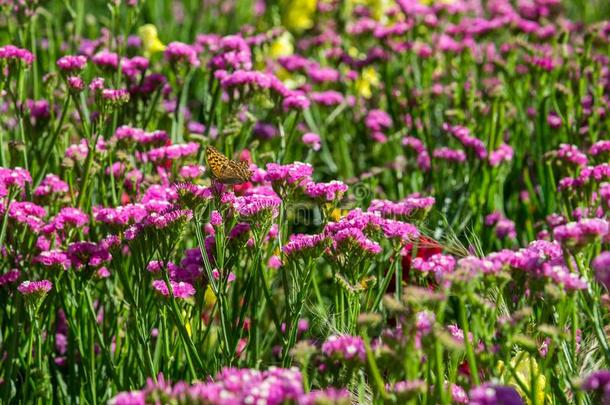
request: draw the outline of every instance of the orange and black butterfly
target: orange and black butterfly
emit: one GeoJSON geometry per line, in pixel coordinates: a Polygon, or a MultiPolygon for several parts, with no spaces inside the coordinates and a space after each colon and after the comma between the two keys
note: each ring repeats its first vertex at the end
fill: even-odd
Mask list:
{"type": "Polygon", "coordinates": [[[249,181],[253,173],[250,169],[248,163],[231,160],[225,156],[212,146],[208,145],[205,150],[207,165],[213,179],[221,183],[231,185],[240,184],[249,181]]]}

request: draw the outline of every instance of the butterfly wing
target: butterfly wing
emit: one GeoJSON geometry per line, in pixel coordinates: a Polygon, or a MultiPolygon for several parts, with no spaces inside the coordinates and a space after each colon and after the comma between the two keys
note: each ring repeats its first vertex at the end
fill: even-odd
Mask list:
{"type": "Polygon", "coordinates": [[[225,184],[231,184],[229,185],[240,184],[249,181],[249,180],[253,173],[249,168],[249,165],[245,162],[238,162],[230,160],[224,168],[222,173],[217,180],[225,184]]]}
{"type": "Polygon", "coordinates": [[[231,185],[243,183],[249,180],[253,173],[249,168],[248,163],[234,161],[227,158],[211,145],[206,148],[206,160],[212,176],[214,179],[222,183],[231,185]]]}
{"type": "Polygon", "coordinates": [[[222,173],[229,162],[229,159],[212,146],[208,145],[206,148],[206,157],[207,165],[213,178],[218,179],[222,177],[222,173]]]}

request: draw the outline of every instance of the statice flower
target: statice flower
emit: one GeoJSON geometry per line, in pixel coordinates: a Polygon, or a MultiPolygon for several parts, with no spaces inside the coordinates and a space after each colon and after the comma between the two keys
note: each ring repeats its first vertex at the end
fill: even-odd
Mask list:
{"type": "MultiPolygon", "coordinates": [[[[174,297],[181,299],[186,299],[194,295],[196,292],[195,288],[189,283],[180,281],[181,282],[170,281],[172,292],[174,297]]],[[[167,284],[164,280],[155,280],[152,284],[153,288],[160,294],[166,297],[170,295],[167,284]]]]}
{"type": "Polygon", "coordinates": [[[549,126],[553,129],[560,129],[563,123],[561,117],[558,116],[555,112],[551,112],[547,117],[547,122],[549,126]]]}
{"type": "Polygon", "coordinates": [[[32,183],[32,179],[30,173],[25,169],[18,167],[13,168],[15,169],[3,168],[0,167],[0,197],[3,197],[9,194],[8,193],[9,189],[19,190],[24,188],[27,183],[32,183]]]}
{"type": "Polygon", "coordinates": [[[574,166],[584,166],[587,164],[588,160],[587,156],[582,152],[578,149],[577,145],[561,144],[558,151],[556,153],[558,160],[574,166]]]}
{"type": "Polygon", "coordinates": [[[422,380],[403,380],[390,384],[386,384],[385,390],[394,395],[399,403],[405,403],[411,400],[418,398],[419,395],[425,393],[427,387],[425,382],[422,380]]]}
{"type": "Polygon", "coordinates": [[[293,110],[298,111],[302,111],[308,109],[310,105],[310,101],[304,94],[297,92],[292,92],[284,97],[282,104],[284,110],[287,111],[293,110]]]}
{"type": "Polygon", "coordinates": [[[486,383],[471,390],[469,394],[470,400],[469,405],[494,405],[498,404],[509,405],[523,405],[524,401],[514,387],[510,386],[497,385],[486,383]]]}
{"type": "Polygon", "coordinates": [[[391,117],[385,111],[381,110],[370,110],[365,119],[365,124],[368,129],[369,130],[374,141],[382,143],[386,142],[387,138],[384,132],[392,127],[392,122],[391,117]]]}
{"type": "Polygon", "coordinates": [[[435,203],[435,199],[432,197],[420,197],[415,195],[406,198],[398,202],[394,202],[387,200],[373,199],[367,211],[380,213],[383,217],[387,217],[399,219],[405,219],[424,216],[432,207],[435,203]]]}
{"type": "Polygon", "coordinates": [[[600,140],[595,143],[590,147],[589,152],[590,155],[595,156],[599,155],[603,153],[607,153],[610,152],[610,140],[600,140]]]}
{"type": "Polygon", "coordinates": [[[270,139],[275,138],[279,133],[276,127],[272,124],[267,123],[258,121],[254,126],[253,131],[253,135],[259,138],[267,140],[270,139]]]}
{"type": "Polygon", "coordinates": [[[571,222],[567,224],[556,227],[553,231],[553,235],[555,239],[564,246],[568,248],[580,248],[596,240],[604,237],[608,234],[609,228],[608,222],[602,219],[594,218],[589,218],[587,219],[583,219],[577,222],[571,222]]]}
{"type": "Polygon", "coordinates": [[[191,183],[176,183],[174,187],[178,195],[178,199],[180,204],[191,209],[196,209],[204,204],[212,198],[212,192],[211,188],[198,185],[191,183]]]}
{"type": "Polygon", "coordinates": [[[328,107],[338,105],[344,102],[344,96],[340,93],[336,91],[332,90],[320,92],[312,92],[308,95],[312,101],[317,104],[328,107]]]}
{"type": "Polygon", "coordinates": [[[143,204],[128,204],[114,208],[94,207],[93,212],[95,221],[111,225],[124,226],[130,224],[137,223],[143,220],[148,213],[143,204]]]}
{"type": "Polygon", "coordinates": [[[487,156],[487,150],[484,144],[480,139],[470,135],[470,131],[468,128],[461,126],[452,126],[447,123],[443,124],[443,129],[450,133],[463,144],[463,146],[474,151],[476,156],[480,159],[485,159],[487,156]]]}
{"type": "Polygon", "coordinates": [[[141,129],[127,126],[124,125],[118,128],[115,132],[114,137],[118,140],[132,141],[142,146],[156,146],[167,145],[169,142],[169,137],[166,131],[162,130],[157,130],[150,132],[145,131],[141,129]]]}
{"type": "Polygon", "coordinates": [[[193,67],[198,67],[200,63],[196,50],[192,46],[179,42],[170,42],[167,46],[164,52],[165,59],[172,63],[181,63],[190,65],[193,67]]]}
{"type": "Polygon", "coordinates": [[[25,281],[20,284],[17,289],[21,294],[26,295],[44,295],[50,291],[53,286],[52,282],[45,280],[40,281],[25,281]]]}
{"type": "Polygon", "coordinates": [[[67,83],[69,87],[69,89],[75,92],[79,92],[83,91],[85,87],[85,83],[82,78],[81,78],[77,76],[69,76],[67,79],[67,83]]]}
{"type": "Polygon", "coordinates": [[[73,73],[81,71],[85,68],[87,62],[87,58],[82,55],[67,55],[58,59],[56,63],[59,69],[66,73],[73,73]]]}
{"type": "Polygon", "coordinates": [[[440,282],[446,274],[450,274],[456,269],[456,261],[454,257],[450,255],[446,255],[439,253],[437,253],[426,259],[422,257],[417,257],[412,260],[411,266],[416,270],[426,273],[433,273],[437,281],[440,282]]]}
{"type": "Polygon", "coordinates": [[[92,62],[99,67],[104,69],[113,70],[117,70],[119,63],[119,58],[118,54],[104,50],[104,51],[99,52],[92,57],[92,62]]]}
{"type": "Polygon", "coordinates": [[[559,285],[563,286],[564,289],[568,291],[585,290],[589,287],[587,281],[579,276],[578,274],[572,273],[570,271],[565,265],[553,265],[546,263],[542,265],[543,275],[547,277],[559,285]]]}
{"type": "Polygon", "coordinates": [[[596,392],[599,394],[603,404],[605,405],[610,404],[610,370],[599,370],[591,373],[585,377],[580,387],[585,391],[592,392],[596,392]]]}
{"type": "Polygon", "coordinates": [[[353,361],[360,362],[364,362],[366,354],[365,351],[364,343],[361,337],[357,336],[343,335],[332,335],[326,339],[321,348],[323,354],[332,362],[336,361],[343,362],[348,362],[353,361]]]}
{"type": "Polygon", "coordinates": [[[328,202],[336,201],[340,201],[344,194],[348,189],[347,185],[340,181],[334,180],[328,183],[316,183],[312,181],[307,183],[304,188],[304,191],[306,195],[312,198],[317,199],[328,202]]]}
{"type": "MultiPolygon", "coordinates": [[[[40,231],[45,226],[43,219],[46,215],[46,210],[42,207],[27,201],[18,202],[20,201],[15,201],[10,204],[8,212],[8,217],[17,223],[22,224],[34,232],[40,231]]],[[[0,213],[5,210],[3,205],[0,209],[0,213]]]]}
{"type": "Polygon", "coordinates": [[[0,275],[0,286],[3,286],[10,283],[13,283],[18,280],[21,274],[18,270],[12,269],[14,270],[11,270],[6,273],[0,275]]]}
{"type": "Polygon", "coordinates": [[[490,153],[488,159],[490,166],[495,167],[499,165],[504,161],[508,162],[512,160],[514,155],[514,152],[512,147],[504,143],[495,150],[490,153]]]}
{"type": "Polygon", "coordinates": [[[457,267],[465,271],[470,274],[475,274],[479,273],[486,274],[494,274],[498,272],[503,268],[502,263],[485,258],[481,258],[473,256],[467,256],[460,259],[457,264],[457,267]]]}
{"type": "Polygon", "coordinates": [[[431,163],[430,156],[422,141],[415,137],[407,136],[402,139],[402,144],[414,150],[417,155],[417,163],[419,168],[424,171],[429,171],[431,167],[431,163]]]}
{"type": "Polygon", "coordinates": [[[57,268],[65,270],[70,266],[70,260],[65,252],[57,249],[52,250],[46,250],[41,252],[35,257],[32,262],[39,263],[44,267],[57,268]]]}
{"type": "Polygon", "coordinates": [[[89,217],[84,212],[77,208],[69,207],[63,207],[60,211],[42,230],[46,233],[65,230],[68,227],[81,228],[89,223],[89,217]]]}
{"type": "Polygon", "coordinates": [[[333,245],[334,249],[347,255],[355,254],[358,255],[374,255],[382,253],[382,248],[378,243],[371,240],[358,228],[346,228],[340,230],[333,235],[333,245]]]}
{"type": "Polygon", "coordinates": [[[58,194],[60,195],[68,192],[69,188],[68,184],[60,179],[57,175],[51,174],[47,174],[43,180],[40,184],[34,191],[34,195],[37,197],[41,197],[48,196],[52,194],[58,194]]]}
{"type": "MultiPolygon", "coordinates": [[[[215,54],[210,60],[208,66],[214,70],[221,69],[252,69],[252,57],[250,47],[243,37],[236,35],[229,35],[215,41],[213,48],[215,54]]],[[[197,38],[199,43],[202,37],[197,38]]]]}
{"type": "Polygon", "coordinates": [[[419,230],[413,225],[405,222],[389,219],[384,219],[381,223],[381,229],[385,237],[389,239],[396,239],[402,242],[412,241],[418,239],[420,235],[419,230]]]}
{"type": "Polygon", "coordinates": [[[196,155],[199,149],[199,144],[194,142],[190,142],[185,144],[176,144],[153,149],[148,152],[144,161],[148,160],[154,163],[158,163],[164,160],[175,160],[186,157],[196,155]]]}
{"type": "Polygon", "coordinates": [[[180,168],[179,173],[180,177],[184,178],[185,179],[194,179],[201,176],[205,171],[205,166],[191,164],[193,165],[186,165],[180,168]]]}
{"type": "Polygon", "coordinates": [[[76,269],[80,269],[86,266],[93,268],[97,268],[108,262],[113,258],[106,246],[87,241],[80,241],[78,242],[74,242],[68,245],[67,256],[70,261],[72,266],[76,269]]]}
{"type": "Polygon", "coordinates": [[[433,150],[433,157],[437,159],[453,162],[461,163],[466,160],[466,155],[464,151],[457,149],[452,149],[445,147],[441,147],[433,150]]]}
{"type": "Polygon", "coordinates": [[[599,283],[603,285],[608,289],[610,289],[610,251],[605,251],[600,254],[594,259],[592,263],[592,267],[595,272],[595,278],[599,283]]]}
{"type": "Polygon", "coordinates": [[[123,58],[121,64],[121,70],[125,76],[131,79],[136,79],[137,75],[144,72],[148,69],[150,63],[148,59],[144,57],[140,56],[135,56],[131,58],[123,58]]]}
{"type": "Polygon", "coordinates": [[[235,198],[234,207],[240,218],[250,220],[258,219],[259,220],[267,220],[276,217],[279,213],[278,208],[282,201],[276,196],[255,194],[255,195],[244,196],[235,198]]]}
{"type": "Polygon", "coordinates": [[[302,139],[301,139],[304,144],[310,146],[312,150],[316,151],[320,150],[321,146],[321,140],[319,135],[311,132],[303,134],[302,139]]]}
{"type": "Polygon", "coordinates": [[[285,244],[282,249],[283,253],[290,259],[301,257],[310,257],[314,258],[320,256],[323,250],[326,246],[328,242],[328,237],[324,234],[307,235],[305,234],[291,234],[288,243],[285,244]]]}
{"type": "Polygon", "coordinates": [[[0,47],[0,61],[5,60],[8,64],[20,62],[26,66],[30,66],[34,59],[34,55],[29,51],[9,44],[4,46],[0,47]]]}
{"type": "Polygon", "coordinates": [[[130,97],[129,93],[127,89],[110,89],[106,88],[101,91],[101,98],[112,105],[116,105],[123,104],[128,102],[130,97]]]}
{"type": "Polygon", "coordinates": [[[490,214],[485,217],[485,224],[488,226],[494,226],[495,228],[496,235],[500,240],[507,238],[512,239],[516,239],[516,230],[514,222],[506,218],[499,212],[495,212],[490,214]]]}

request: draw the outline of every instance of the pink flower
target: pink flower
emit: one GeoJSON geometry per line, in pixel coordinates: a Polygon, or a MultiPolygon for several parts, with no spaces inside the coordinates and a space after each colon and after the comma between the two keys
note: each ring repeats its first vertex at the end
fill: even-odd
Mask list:
{"type": "Polygon", "coordinates": [[[58,59],[56,65],[57,63],[58,68],[64,72],[68,72],[72,73],[74,72],[83,70],[85,67],[87,62],[87,58],[82,55],[67,55],[58,59]]]}
{"type": "Polygon", "coordinates": [[[29,280],[21,283],[17,288],[18,291],[24,295],[40,294],[43,295],[52,289],[53,285],[50,281],[46,280],[38,281],[29,281],[29,280]]]}
{"type": "MultiPolygon", "coordinates": [[[[190,284],[186,282],[180,282],[170,281],[172,291],[175,298],[186,299],[196,294],[196,289],[190,284]]],[[[167,284],[164,280],[155,280],[152,284],[153,288],[160,294],[166,297],[170,294],[167,284]]]]}
{"type": "Polygon", "coordinates": [[[306,145],[311,146],[312,150],[316,151],[320,150],[321,146],[321,140],[319,135],[314,133],[309,132],[309,133],[304,134],[302,137],[302,142],[306,145]]]}

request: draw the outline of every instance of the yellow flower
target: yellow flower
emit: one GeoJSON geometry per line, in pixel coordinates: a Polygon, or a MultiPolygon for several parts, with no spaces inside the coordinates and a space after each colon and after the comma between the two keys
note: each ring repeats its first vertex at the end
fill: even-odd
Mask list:
{"type": "Polygon", "coordinates": [[[503,376],[506,383],[514,387],[525,401],[529,404],[531,404],[529,392],[531,390],[532,376],[535,378],[535,390],[536,400],[538,404],[545,404],[545,392],[546,378],[540,371],[537,363],[535,359],[525,352],[519,352],[511,359],[510,363],[515,372],[515,376],[507,369],[502,361],[498,362],[497,369],[503,376]],[[528,392],[525,393],[517,381],[521,382],[528,392]]]}
{"type": "Polygon", "coordinates": [[[186,311],[183,310],[182,313],[182,317],[184,320],[185,324],[185,328],[189,336],[192,336],[192,331],[191,324],[189,319],[187,319],[187,315],[186,311]]]}
{"type": "Polygon", "coordinates": [[[332,210],[329,216],[330,219],[335,222],[339,221],[339,219],[347,213],[347,210],[343,210],[338,208],[336,208],[332,210]]]}
{"type": "Polygon", "coordinates": [[[357,79],[355,84],[356,90],[360,96],[368,99],[372,97],[372,88],[379,86],[379,77],[377,73],[373,67],[368,67],[363,70],[361,76],[357,79]]]}
{"type": "Polygon", "coordinates": [[[317,7],[317,0],[285,0],[283,3],[282,9],[286,11],[283,17],[283,25],[290,30],[299,32],[311,28],[314,24],[314,17],[317,7]]]}
{"type": "Polygon", "coordinates": [[[294,52],[293,38],[291,34],[286,31],[279,37],[271,43],[269,50],[269,56],[273,59],[277,59],[281,57],[292,55],[294,52]]]}
{"type": "Polygon", "coordinates": [[[147,24],[140,27],[138,31],[139,36],[142,41],[143,48],[145,55],[150,55],[154,53],[161,52],[165,50],[165,46],[158,37],[158,32],[156,26],[152,24],[147,24]]]}
{"type": "Polygon", "coordinates": [[[208,285],[205,291],[204,296],[204,301],[206,306],[211,307],[215,304],[216,300],[216,296],[212,290],[211,286],[209,285],[208,285]]]}

